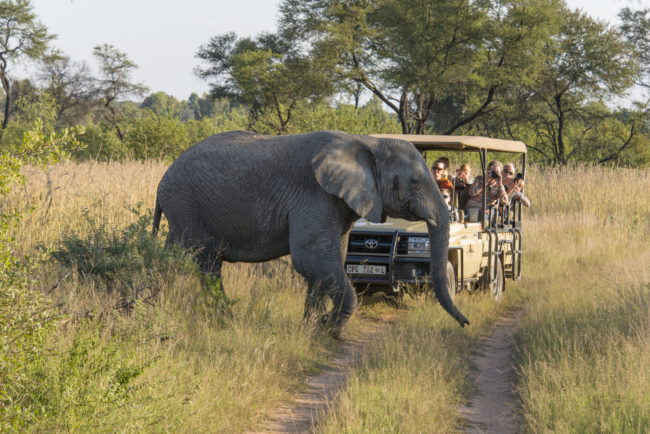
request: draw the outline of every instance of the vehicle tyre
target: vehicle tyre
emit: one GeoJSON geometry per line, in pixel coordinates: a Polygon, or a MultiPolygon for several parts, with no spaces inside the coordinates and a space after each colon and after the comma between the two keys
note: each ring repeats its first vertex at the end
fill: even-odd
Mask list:
{"type": "Polygon", "coordinates": [[[447,265],[447,269],[446,273],[447,285],[449,296],[453,299],[458,292],[460,292],[457,286],[455,273],[453,265],[448,260],[447,265]]]}
{"type": "Polygon", "coordinates": [[[505,274],[503,265],[500,258],[497,256],[495,259],[494,265],[496,269],[496,278],[495,282],[490,282],[490,279],[486,272],[483,277],[482,281],[482,289],[489,292],[493,297],[496,301],[500,301],[502,297],[505,284],[505,274]]]}

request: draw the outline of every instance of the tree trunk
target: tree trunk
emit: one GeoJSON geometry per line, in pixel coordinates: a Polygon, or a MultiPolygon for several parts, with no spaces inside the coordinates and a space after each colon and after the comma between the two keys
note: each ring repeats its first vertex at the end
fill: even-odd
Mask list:
{"type": "Polygon", "coordinates": [[[0,131],[0,138],[2,137],[7,126],[9,120],[12,101],[11,88],[11,84],[6,74],[4,63],[0,67],[0,80],[6,95],[4,112],[4,116],[2,124],[2,128],[0,131]]]}
{"type": "Polygon", "coordinates": [[[557,95],[555,98],[555,103],[556,103],[558,123],[557,140],[557,145],[558,147],[556,159],[559,164],[564,165],[566,164],[565,151],[565,145],[563,136],[564,124],[564,114],[561,99],[561,95],[557,95]]]}

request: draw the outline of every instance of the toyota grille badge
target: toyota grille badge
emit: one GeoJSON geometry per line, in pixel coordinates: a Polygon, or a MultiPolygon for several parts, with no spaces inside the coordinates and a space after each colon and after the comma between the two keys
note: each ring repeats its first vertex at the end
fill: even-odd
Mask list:
{"type": "Polygon", "coordinates": [[[373,250],[378,248],[379,243],[377,239],[366,239],[365,242],[365,248],[373,250]]]}

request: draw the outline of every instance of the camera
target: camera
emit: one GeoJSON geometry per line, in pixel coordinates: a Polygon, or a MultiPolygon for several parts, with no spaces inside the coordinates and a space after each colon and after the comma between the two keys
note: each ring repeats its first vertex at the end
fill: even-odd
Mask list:
{"type": "Polygon", "coordinates": [[[514,181],[518,181],[523,179],[523,174],[521,173],[517,173],[516,177],[515,175],[514,181]]]}
{"type": "Polygon", "coordinates": [[[498,179],[500,177],[498,173],[495,171],[491,171],[490,176],[491,178],[498,179]]]}

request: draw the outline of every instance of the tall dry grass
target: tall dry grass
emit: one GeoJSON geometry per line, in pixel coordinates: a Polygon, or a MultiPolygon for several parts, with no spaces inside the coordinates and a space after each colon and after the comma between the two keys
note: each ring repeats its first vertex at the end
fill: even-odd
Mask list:
{"type": "MultiPolygon", "coordinates": [[[[152,209],[156,186],[167,165],[159,162],[128,162],[124,163],[77,163],[53,167],[48,174],[30,171],[26,186],[14,191],[7,206],[35,206],[35,210],[22,220],[15,237],[17,250],[47,258],[33,284],[52,298],[66,315],[51,339],[51,356],[40,369],[24,403],[40,408],[22,429],[37,431],[95,430],[144,431],[238,431],[260,427],[269,410],[304,385],[304,379],[329,357],[336,345],[301,320],[304,286],[285,259],[262,265],[226,264],[224,276],[229,302],[227,309],[201,288],[193,263],[181,254],[155,257],[152,265],[140,265],[142,245],[129,245],[126,252],[137,264],[114,272],[106,278],[54,261],[50,254],[74,234],[88,247],[123,231],[152,209]]],[[[534,206],[525,212],[525,279],[516,283],[509,282],[502,303],[496,305],[487,295],[461,296],[457,302],[473,323],[462,330],[437,304],[424,298],[409,298],[395,325],[372,346],[318,429],[323,432],[450,432],[462,430],[463,422],[457,410],[472,392],[467,359],[497,316],[515,307],[527,311],[518,338],[518,391],[524,432],[616,431],[643,432],[650,428],[649,364],[650,171],[578,166],[560,169],[531,169],[528,175],[528,193],[534,206]]],[[[391,308],[364,306],[347,329],[353,331],[378,312],[394,314],[391,308]]],[[[150,252],[163,246],[160,238],[150,252]]]]}
{"type": "Polygon", "coordinates": [[[305,377],[315,372],[337,345],[313,325],[302,321],[305,286],[286,258],[263,264],[226,264],[223,270],[227,301],[220,294],[202,289],[196,266],[186,254],[162,251],[164,234],[156,240],[147,239],[157,184],[167,165],[151,161],[116,163],[71,163],[50,168],[49,172],[27,171],[27,185],[13,191],[5,207],[34,208],[17,227],[14,247],[23,254],[39,256],[44,262],[33,278],[32,286],[48,295],[64,314],[49,343],[50,356],[36,365],[24,390],[14,391],[13,402],[19,403],[5,427],[35,431],[203,431],[236,432],[259,427],[270,409],[304,386],[305,377]]]}
{"type": "Polygon", "coordinates": [[[584,166],[533,172],[530,182],[533,203],[526,229],[527,240],[526,283],[525,321],[518,336],[520,357],[518,390],[526,430],[532,432],[648,432],[650,428],[650,324],[650,182],[650,171],[646,169],[615,169],[584,166]]]}
{"type": "Polygon", "coordinates": [[[30,168],[25,169],[26,182],[24,186],[20,186],[10,195],[6,208],[34,207],[34,211],[24,217],[16,233],[17,246],[27,251],[37,245],[51,245],[59,241],[64,233],[72,231],[89,232],[91,222],[101,223],[111,228],[120,228],[136,221],[139,215],[131,210],[139,207],[143,210],[149,208],[153,208],[157,186],[168,164],[160,160],[99,163],[92,161],[59,165],[50,168],[46,171],[30,168]]]}

